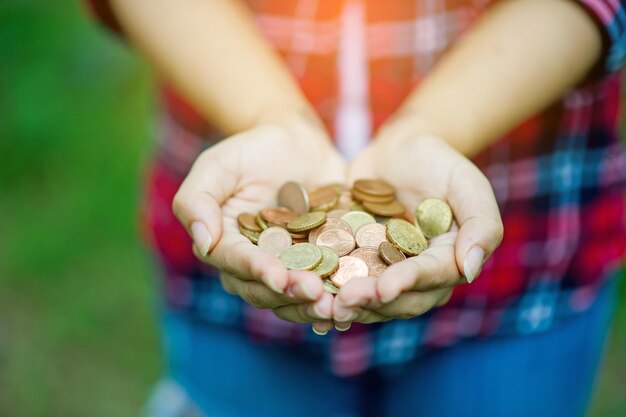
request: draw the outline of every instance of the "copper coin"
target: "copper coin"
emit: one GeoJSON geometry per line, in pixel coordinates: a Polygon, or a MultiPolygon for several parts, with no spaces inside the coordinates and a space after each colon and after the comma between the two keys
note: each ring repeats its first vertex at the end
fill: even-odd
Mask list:
{"type": "Polygon", "coordinates": [[[367,194],[374,196],[386,196],[395,194],[395,188],[385,181],[383,180],[379,180],[364,179],[355,181],[353,188],[357,190],[362,193],[367,194]]]}
{"type": "Polygon", "coordinates": [[[391,217],[403,215],[406,211],[405,205],[400,202],[396,200],[394,200],[388,203],[375,203],[367,201],[363,202],[363,207],[369,212],[381,216],[391,217]]]}
{"type": "Polygon", "coordinates": [[[327,246],[334,249],[341,257],[351,252],[355,246],[355,241],[352,234],[340,229],[329,229],[320,234],[317,238],[315,244],[318,246],[327,246]]]}
{"type": "Polygon", "coordinates": [[[258,239],[258,246],[263,249],[277,256],[283,251],[292,245],[293,241],[291,235],[285,229],[278,227],[270,227],[261,233],[258,239]]]}
{"type": "Polygon", "coordinates": [[[308,194],[310,207],[312,211],[318,210],[327,211],[331,209],[336,206],[339,200],[339,195],[336,190],[333,186],[326,186],[315,189],[308,194]]]}
{"type": "Polygon", "coordinates": [[[257,224],[255,215],[250,213],[241,213],[237,218],[239,225],[244,228],[253,231],[257,232],[261,232],[263,229],[257,224]]]}
{"type": "Polygon", "coordinates": [[[355,238],[357,246],[362,247],[371,247],[378,248],[381,243],[387,241],[386,234],[386,227],[382,224],[367,224],[360,227],[355,234],[355,238]]]}
{"type": "Polygon", "coordinates": [[[311,230],[309,234],[309,239],[310,243],[316,243],[318,236],[322,233],[328,230],[334,229],[338,229],[343,230],[351,234],[352,234],[351,228],[347,223],[340,219],[335,218],[331,218],[326,220],[324,224],[316,228],[311,230]]]}
{"type": "Polygon", "coordinates": [[[297,214],[291,210],[287,208],[281,207],[269,207],[271,208],[266,208],[261,211],[261,215],[264,220],[269,224],[277,226],[286,227],[287,223],[293,219],[297,217],[297,214]]]}
{"type": "Polygon", "coordinates": [[[379,254],[382,260],[389,265],[405,260],[406,256],[398,249],[389,242],[382,242],[378,249],[379,254]]]}
{"type": "Polygon", "coordinates": [[[344,256],[339,259],[339,268],[331,278],[332,283],[339,287],[343,286],[345,283],[354,278],[358,278],[367,277],[369,273],[369,269],[365,261],[359,258],[351,256],[344,256]]]}
{"type": "Polygon", "coordinates": [[[383,203],[390,202],[394,200],[394,194],[387,195],[383,196],[376,196],[363,193],[356,189],[353,189],[352,192],[353,199],[360,202],[368,201],[378,203],[383,203]]]}
{"type": "Polygon", "coordinates": [[[362,247],[356,249],[350,253],[350,256],[356,257],[361,259],[367,263],[368,267],[370,276],[379,276],[387,268],[387,264],[380,257],[378,249],[375,247],[362,247]]]}
{"type": "Polygon", "coordinates": [[[327,217],[328,219],[333,218],[339,218],[345,214],[349,212],[349,210],[345,209],[335,209],[333,210],[332,210],[327,213],[327,217]]]}
{"type": "Polygon", "coordinates": [[[281,188],[278,193],[278,205],[287,208],[299,215],[303,214],[308,212],[310,207],[308,195],[305,189],[300,184],[293,182],[286,182],[281,188]]]}

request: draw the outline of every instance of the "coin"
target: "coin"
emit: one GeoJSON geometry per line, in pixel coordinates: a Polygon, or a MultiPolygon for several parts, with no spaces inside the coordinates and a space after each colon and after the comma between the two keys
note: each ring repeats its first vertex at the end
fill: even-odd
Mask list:
{"type": "Polygon", "coordinates": [[[305,189],[299,184],[295,182],[286,182],[281,188],[278,193],[278,202],[279,206],[285,207],[298,214],[303,214],[308,212],[310,207],[308,195],[305,189]]]}
{"type": "Polygon", "coordinates": [[[257,214],[255,219],[258,226],[263,230],[267,229],[269,227],[266,221],[263,219],[262,214],[261,212],[257,213],[257,214]]]}
{"type": "Polygon", "coordinates": [[[287,208],[281,207],[269,207],[271,208],[266,208],[261,211],[261,216],[268,224],[284,227],[288,224],[288,222],[297,217],[297,214],[291,210],[287,208]]]}
{"type": "Polygon", "coordinates": [[[406,256],[398,249],[390,243],[385,241],[386,242],[382,242],[378,248],[379,254],[382,260],[389,265],[405,260],[406,256]]]}
{"type": "Polygon", "coordinates": [[[333,249],[329,247],[325,246],[318,246],[322,252],[322,262],[312,271],[322,278],[326,278],[336,271],[339,265],[339,256],[337,252],[333,249]]]}
{"type": "Polygon", "coordinates": [[[333,218],[339,218],[343,215],[349,212],[349,210],[343,209],[335,209],[328,212],[327,213],[327,217],[328,219],[333,218]]]}
{"type": "Polygon", "coordinates": [[[415,214],[415,220],[424,234],[428,238],[432,238],[447,232],[451,226],[453,217],[452,212],[448,204],[441,200],[436,198],[428,198],[421,203],[417,208],[415,214]]]}
{"type": "Polygon", "coordinates": [[[257,232],[261,232],[263,229],[257,224],[255,215],[250,213],[241,213],[237,218],[239,225],[244,228],[253,231],[257,232]]]}
{"type": "Polygon", "coordinates": [[[362,247],[354,250],[350,253],[350,256],[356,257],[361,259],[366,262],[369,270],[369,276],[379,276],[387,268],[387,264],[382,260],[376,247],[362,247]]]}
{"type": "Polygon", "coordinates": [[[320,234],[317,238],[315,244],[318,246],[327,246],[333,248],[341,257],[351,252],[355,246],[355,241],[352,235],[344,230],[336,229],[329,229],[320,234]]]}
{"type": "Polygon", "coordinates": [[[312,211],[327,211],[331,209],[336,206],[339,200],[339,195],[336,189],[332,186],[326,186],[315,189],[308,194],[309,199],[309,203],[312,211]]]}
{"type": "Polygon", "coordinates": [[[352,230],[348,224],[342,220],[337,218],[327,218],[326,222],[320,226],[316,228],[311,230],[309,234],[309,242],[315,244],[318,236],[322,233],[327,230],[333,229],[337,229],[344,230],[352,235],[352,230]]]}
{"type": "Polygon", "coordinates": [[[323,282],[323,290],[328,293],[333,294],[333,295],[338,294],[339,290],[332,282],[330,279],[324,279],[323,282]]]}
{"type": "Polygon", "coordinates": [[[287,225],[287,229],[291,232],[300,232],[309,230],[319,226],[323,224],[326,220],[326,212],[317,211],[303,214],[291,220],[287,225]]]}
{"type": "Polygon", "coordinates": [[[351,228],[354,235],[358,229],[365,224],[369,224],[376,223],[375,219],[369,214],[361,211],[351,211],[341,217],[341,220],[345,221],[351,228]]]}
{"type": "Polygon", "coordinates": [[[369,271],[367,264],[360,258],[349,256],[344,256],[339,258],[339,268],[331,278],[332,283],[336,286],[340,287],[353,278],[368,277],[369,271]]]}
{"type": "Polygon", "coordinates": [[[242,227],[239,228],[241,234],[250,240],[252,243],[257,244],[258,242],[259,237],[260,233],[246,229],[242,227]]]}
{"type": "Polygon", "coordinates": [[[359,228],[355,234],[355,238],[357,246],[362,247],[371,247],[378,248],[382,242],[387,242],[386,233],[386,227],[381,224],[366,224],[359,228]]]}
{"type": "Polygon", "coordinates": [[[306,242],[308,241],[308,231],[304,231],[306,232],[289,232],[292,239],[297,240],[302,240],[306,242]]]}
{"type": "Polygon", "coordinates": [[[369,201],[370,202],[381,203],[390,202],[394,200],[394,194],[387,195],[381,196],[376,196],[363,193],[356,189],[352,189],[352,195],[354,200],[361,202],[369,201]]]}
{"type": "Polygon", "coordinates": [[[395,194],[395,189],[390,184],[383,180],[360,179],[354,182],[353,189],[361,193],[368,194],[374,196],[386,196],[395,194]]]}
{"type": "Polygon", "coordinates": [[[387,225],[387,236],[390,242],[399,249],[406,254],[412,256],[418,255],[427,248],[427,241],[419,228],[404,220],[398,219],[390,219],[387,225]]]}
{"type": "Polygon", "coordinates": [[[279,258],[288,269],[297,270],[313,270],[322,260],[322,253],[320,248],[310,243],[300,243],[289,247],[282,252],[279,256],[279,258]]]}
{"type": "Polygon", "coordinates": [[[259,235],[258,242],[258,246],[276,256],[278,256],[285,250],[291,246],[293,242],[290,234],[285,229],[278,227],[270,227],[265,230],[259,235]]]}
{"type": "Polygon", "coordinates": [[[391,217],[403,215],[406,211],[406,207],[400,201],[394,200],[388,203],[377,203],[366,201],[363,202],[363,207],[369,212],[376,215],[388,217],[391,217]]]}

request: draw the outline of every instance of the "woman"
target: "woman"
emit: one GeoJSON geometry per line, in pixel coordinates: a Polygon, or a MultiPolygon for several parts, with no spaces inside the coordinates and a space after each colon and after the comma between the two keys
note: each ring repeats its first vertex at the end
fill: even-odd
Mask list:
{"type": "MultiPolygon", "coordinates": [[[[166,82],[161,140],[149,182],[146,217],[166,274],[165,330],[172,378],[185,396],[179,412],[193,406],[208,416],[374,415],[503,416],[573,416],[585,413],[613,310],[616,272],[625,248],[623,190],[626,166],[618,132],[621,68],[626,47],[624,3],[613,0],[410,1],[406,0],[169,1],[113,0],[109,3],[93,1],[97,13],[127,36],[148,58],[166,82]],[[308,186],[338,182],[348,184],[356,178],[383,178],[398,188],[398,196],[411,208],[428,195],[447,199],[460,227],[423,255],[390,268],[378,279],[351,280],[336,297],[326,294],[313,274],[285,270],[280,262],[247,242],[235,228],[236,215],[270,205],[280,184],[292,179],[308,186]],[[347,165],[333,146],[330,136],[345,158],[355,158],[347,165]],[[182,228],[168,211],[171,203],[182,228]]],[[[160,390],[152,408],[157,414],[160,390]]]]}

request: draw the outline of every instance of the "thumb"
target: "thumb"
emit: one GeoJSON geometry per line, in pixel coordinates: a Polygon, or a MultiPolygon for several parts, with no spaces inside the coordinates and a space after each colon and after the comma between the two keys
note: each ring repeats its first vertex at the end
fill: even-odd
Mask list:
{"type": "Polygon", "coordinates": [[[477,277],[484,263],[499,245],[503,237],[503,225],[499,210],[491,185],[484,175],[476,167],[471,166],[469,171],[453,180],[453,188],[448,199],[460,228],[455,244],[455,256],[458,268],[470,283],[477,277]]]}
{"type": "Polygon", "coordinates": [[[208,164],[200,157],[194,165],[177,192],[173,200],[172,209],[177,218],[191,236],[202,256],[206,256],[219,240],[222,233],[222,214],[220,206],[228,197],[224,190],[228,189],[225,184],[227,176],[208,164]],[[220,178],[220,183],[216,180],[220,178]]]}

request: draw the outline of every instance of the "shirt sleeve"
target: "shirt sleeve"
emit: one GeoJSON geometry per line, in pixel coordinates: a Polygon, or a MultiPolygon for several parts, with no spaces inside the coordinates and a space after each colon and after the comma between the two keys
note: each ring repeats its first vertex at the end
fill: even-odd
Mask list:
{"type": "Polygon", "coordinates": [[[626,0],[574,0],[585,8],[590,15],[598,24],[602,31],[604,46],[604,51],[602,61],[598,67],[599,72],[609,73],[621,70],[624,65],[626,57],[626,0]]]}
{"type": "Polygon", "coordinates": [[[118,35],[123,36],[123,29],[113,11],[108,0],[81,0],[91,14],[95,18],[106,27],[118,35]]]}

